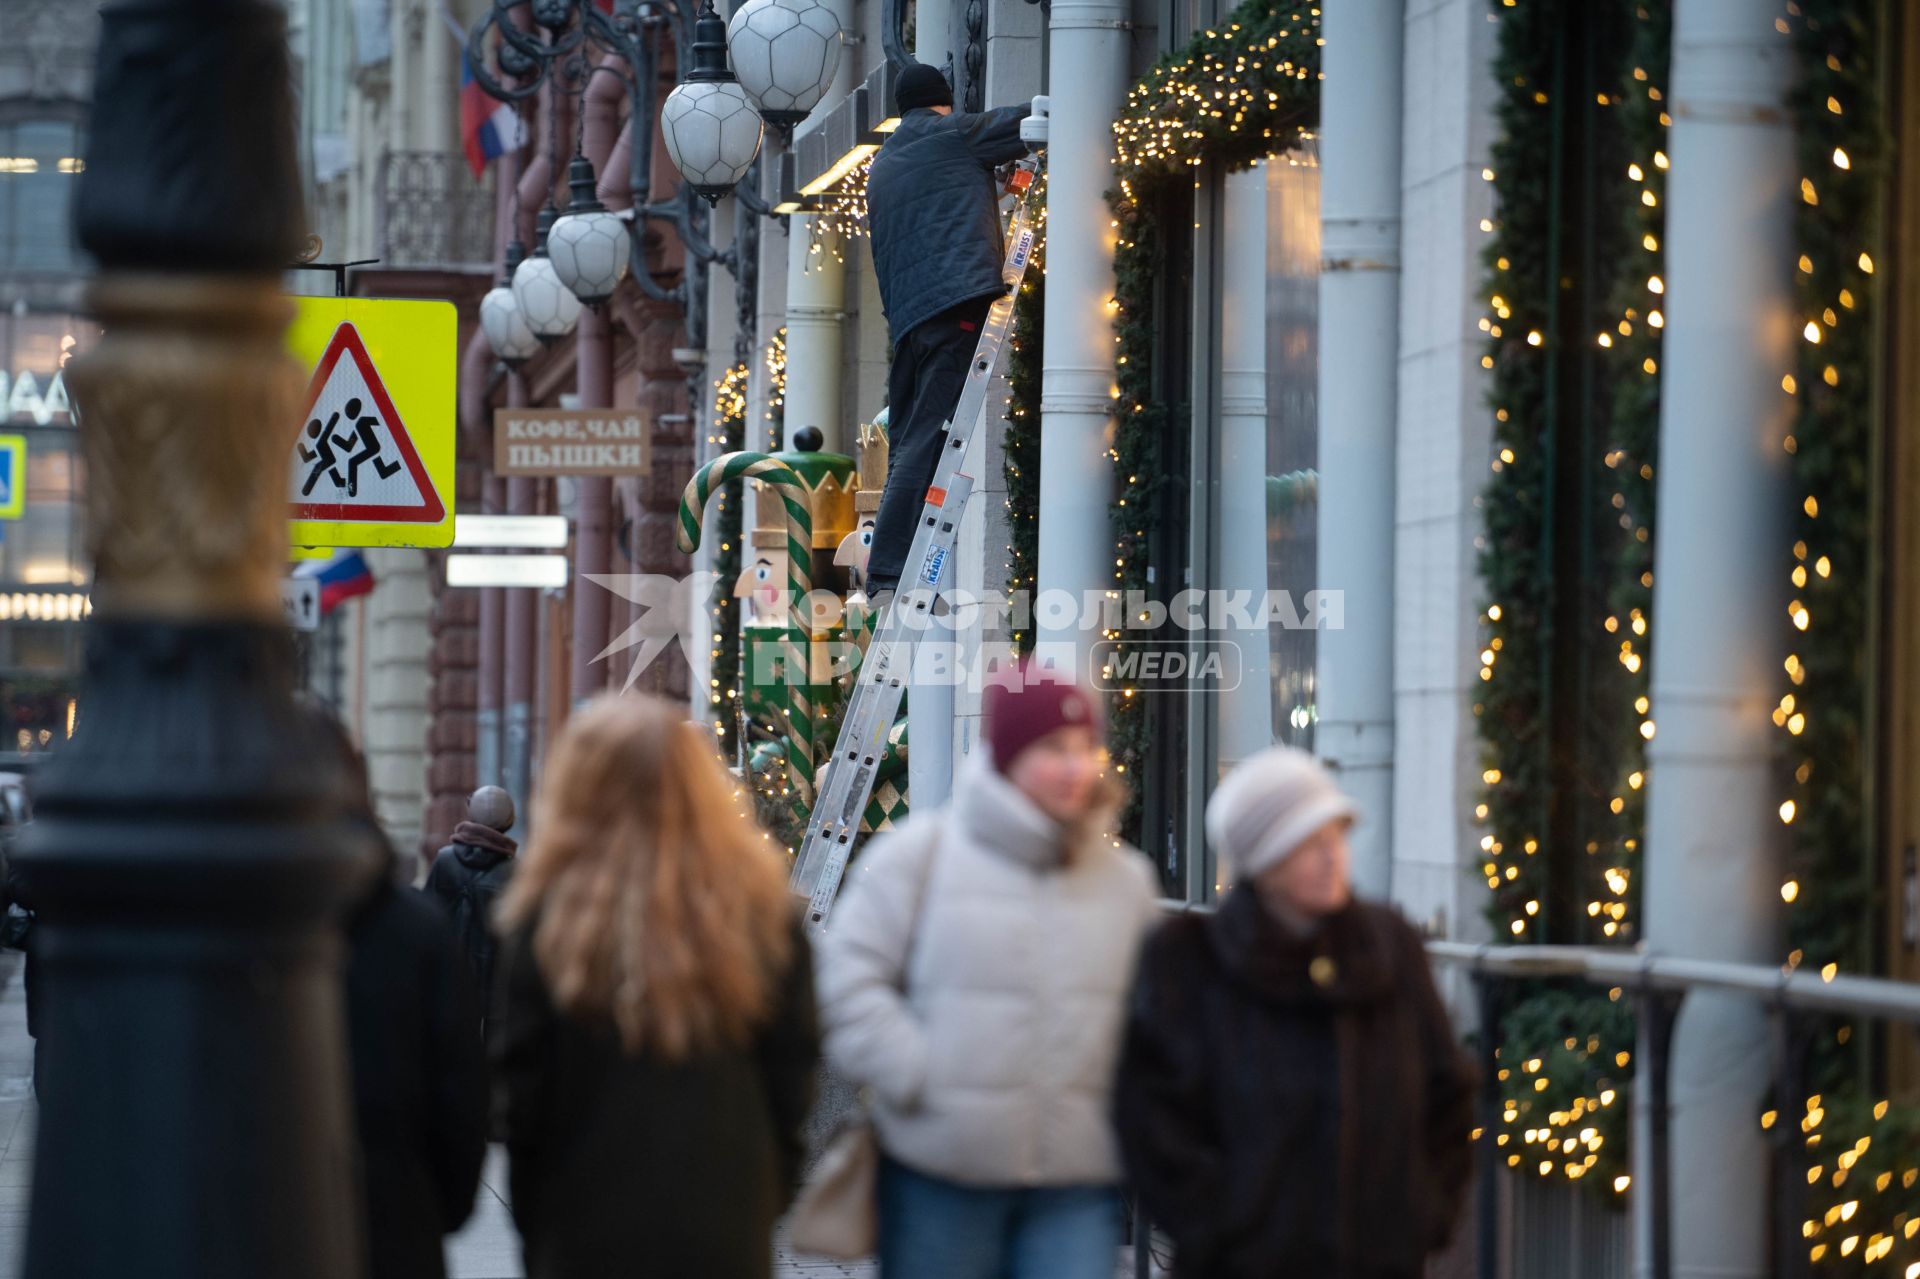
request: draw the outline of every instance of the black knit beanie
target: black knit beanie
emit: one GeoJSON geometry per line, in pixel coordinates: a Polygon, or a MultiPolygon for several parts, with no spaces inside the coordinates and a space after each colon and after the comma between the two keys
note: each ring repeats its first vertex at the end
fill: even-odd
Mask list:
{"type": "Polygon", "coordinates": [[[952,89],[942,72],[933,66],[916,62],[901,72],[894,89],[898,111],[903,114],[914,109],[939,106],[952,106],[954,101],[952,89]]]}

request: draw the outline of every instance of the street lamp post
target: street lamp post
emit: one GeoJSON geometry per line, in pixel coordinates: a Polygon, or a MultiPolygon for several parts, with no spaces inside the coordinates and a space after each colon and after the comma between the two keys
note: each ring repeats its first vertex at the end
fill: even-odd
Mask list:
{"type": "MultiPolygon", "coordinates": [[[[738,248],[716,252],[706,235],[711,203],[750,170],[762,131],[754,106],[726,68],[726,27],[707,1],[696,13],[692,0],[620,0],[606,13],[589,0],[497,0],[468,36],[468,62],[481,86],[501,101],[525,100],[545,89],[552,99],[583,84],[583,128],[570,170],[571,204],[564,217],[542,210],[542,252],[516,270],[512,297],[536,336],[550,340],[577,326],[577,385],[581,407],[610,407],[612,400],[612,322],[600,308],[629,268],[646,297],[681,308],[692,344],[705,346],[709,266],[719,262],[751,287],[751,276],[738,269],[738,248]],[[610,145],[593,135],[611,121],[596,74],[614,75],[629,93],[629,217],[608,214],[594,195],[593,156],[605,165],[610,145]],[[664,287],[645,267],[647,229],[657,220],[673,227],[687,248],[687,268],[678,284],[664,287]],[[662,116],[670,153],[685,180],[667,200],[649,202],[655,114],[662,116]],[[657,114],[658,43],[670,31],[674,39],[680,85],[657,114]],[[495,78],[486,55],[490,29],[498,32],[495,78]],[[523,30],[514,10],[522,10],[545,34],[523,30]]],[[[602,681],[593,664],[607,637],[607,596],[578,582],[609,570],[608,524],[612,482],[603,477],[581,477],[577,531],[572,691],[575,702],[596,692],[602,681]]],[[[772,211],[751,189],[733,191],[750,218],[772,211]]],[[[556,166],[561,157],[552,132],[547,145],[556,166]]],[[[509,318],[503,300],[495,324],[504,328],[509,318]]]]}
{"type": "Polygon", "coordinates": [[[36,778],[37,819],[15,853],[23,888],[37,912],[40,1115],[24,1273],[30,1279],[115,1279],[130,1274],[184,1279],[333,1278],[362,1272],[340,978],[342,913],[378,872],[379,835],[355,813],[351,782],[293,700],[293,651],[278,597],[287,559],[287,462],[300,417],[303,377],[282,346],[291,311],[277,279],[302,238],[284,9],[266,0],[149,2],[104,8],[87,157],[76,200],[79,238],[100,266],[88,297],[105,330],[99,347],[70,366],[88,466],[87,538],[95,575],[81,706],[71,742],[36,778]]]}

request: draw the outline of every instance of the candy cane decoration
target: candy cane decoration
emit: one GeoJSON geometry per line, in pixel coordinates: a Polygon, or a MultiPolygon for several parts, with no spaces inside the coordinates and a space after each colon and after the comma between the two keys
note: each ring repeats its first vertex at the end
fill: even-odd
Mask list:
{"type": "Polygon", "coordinates": [[[686,487],[680,506],[676,544],[679,550],[690,555],[699,546],[707,503],[713,489],[745,476],[777,487],[784,507],[788,547],[788,625],[784,642],[789,776],[802,806],[810,805],[814,791],[815,757],[813,740],[814,720],[805,621],[801,614],[811,587],[811,514],[807,501],[807,489],[798,474],[786,464],[764,453],[741,451],[721,455],[698,469],[686,487]]]}

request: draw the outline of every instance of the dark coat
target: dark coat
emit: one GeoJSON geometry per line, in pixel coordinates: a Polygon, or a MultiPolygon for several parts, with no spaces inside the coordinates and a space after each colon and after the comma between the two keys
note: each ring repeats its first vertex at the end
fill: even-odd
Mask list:
{"type": "Polygon", "coordinates": [[[1313,938],[1296,938],[1273,920],[1250,889],[1242,887],[1212,917],[1182,916],[1167,923],[1146,945],[1126,1035],[1116,1097],[1118,1129],[1130,1177],[1154,1219],[1175,1237],[1179,1279],[1268,1279],[1283,1274],[1324,1279],[1414,1279],[1451,1233],[1469,1173],[1472,1068],[1457,1049],[1415,931],[1392,909],[1358,902],[1327,920],[1313,938]]]}
{"type": "Polygon", "coordinates": [[[796,919],[792,960],[777,987],[769,1020],[749,1043],[675,1062],[625,1051],[611,1022],[582,1020],[556,1011],[522,929],[503,953],[505,1007],[492,1032],[493,1063],[504,1093],[513,1208],[530,1279],[594,1279],[641,1274],[709,1279],[769,1279],[774,1221],[789,1203],[799,1178],[803,1126],[812,1098],[819,1044],[810,951],[796,919]]]}
{"type": "Polygon", "coordinates": [[[867,187],[868,223],[878,285],[893,341],[897,343],[917,325],[964,302],[1002,292],[1005,249],[993,169],[1027,154],[1018,129],[1031,107],[1023,105],[974,114],[941,115],[926,107],[908,112],[872,161],[867,187]]]}
{"type": "Polygon", "coordinates": [[[454,841],[439,851],[422,888],[447,910],[467,959],[483,1018],[492,1016],[496,991],[497,936],[490,925],[498,898],[505,892],[514,870],[515,842],[501,833],[469,822],[460,822],[454,833],[454,841]]]}
{"type": "Polygon", "coordinates": [[[438,1279],[445,1274],[442,1237],[465,1221],[472,1210],[486,1148],[487,1084],[476,1000],[466,966],[442,911],[416,891],[384,882],[350,922],[346,997],[356,1123],[360,1140],[370,1279],[438,1279]]]}

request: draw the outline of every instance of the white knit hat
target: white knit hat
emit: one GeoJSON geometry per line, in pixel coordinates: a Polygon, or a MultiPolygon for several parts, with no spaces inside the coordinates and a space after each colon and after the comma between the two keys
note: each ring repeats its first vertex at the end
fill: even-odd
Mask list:
{"type": "Polygon", "coordinates": [[[1231,867],[1235,880],[1248,880],[1285,859],[1299,844],[1331,820],[1358,820],[1358,805],[1339,789],[1330,773],[1313,755],[1293,747],[1273,746],[1242,761],[1216,787],[1205,811],[1205,829],[1219,856],[1231,867]]]}

